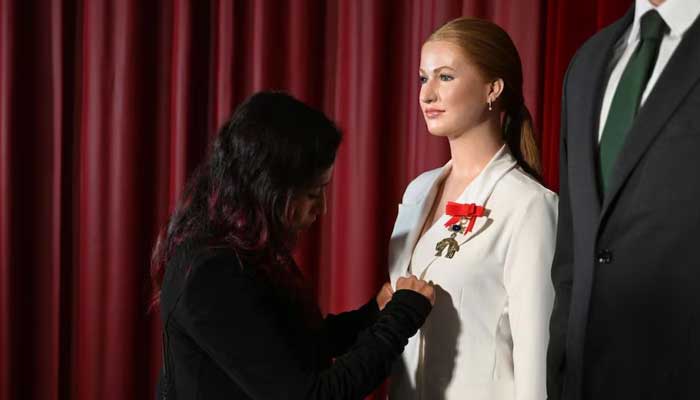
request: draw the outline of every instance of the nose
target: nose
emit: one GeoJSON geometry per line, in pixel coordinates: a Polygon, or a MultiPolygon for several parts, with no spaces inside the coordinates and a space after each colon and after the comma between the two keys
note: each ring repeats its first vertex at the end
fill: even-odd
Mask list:
{"type": "Polygon", "coordinates": [[[437,100],[437,92],[434,86],[434,79],[429,78],[426,82],[422,84],[419,97],[421,102],[425,104],[431,104],[437,100]]]}
{"type": "Polygon", "coordinates": [[[323,215],[325,215],[327,211],[327,201],[326,192],[327,191],[323,190],[320,197],[319,202],[317,206],[318,214],[323,215]]]}

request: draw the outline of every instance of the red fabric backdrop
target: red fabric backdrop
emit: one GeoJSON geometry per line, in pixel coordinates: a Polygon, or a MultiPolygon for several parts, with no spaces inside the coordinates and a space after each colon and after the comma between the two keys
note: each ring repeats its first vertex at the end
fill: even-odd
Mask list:
{"type": "Polygon", "coordinates": [[[569,58],[586,37],[623,14],[632,1],[496,0],[419,0],[155,1],[0,0],[0,399],[151,399],[160,358],[158,314],[147,313],[149,253],[159,226],[164,223],[191,169],[203,156],[207,142],[239,102],[254,91],[271,88],[284,89],[324,111],[337,120],[345,134],[331,187],[329,212],[304,239],[297,254],[315,285],[324,311],[338,311],[357,306],[374,294],[386,277],[386,246],[403,188],[419,172],[442,165],[449,157],[446,143],[427,134],[418,107],[417,69],[421,43],[433,29],[450,19],[466,14],[495,20],[513,36],[524,63],[526,100],[540,128],[545,182],[556,190],[560,86],[569,58]]]}

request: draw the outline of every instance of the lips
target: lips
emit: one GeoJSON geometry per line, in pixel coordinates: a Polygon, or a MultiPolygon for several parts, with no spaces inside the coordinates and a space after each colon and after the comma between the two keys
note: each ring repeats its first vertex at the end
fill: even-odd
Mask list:
{"type": "Polygon", "coordinates": [[[431,119],[437,118],[445,112],[445,110],[435,109],[428,109],[424,111],[424,114],[426,118],[431,119]]]}

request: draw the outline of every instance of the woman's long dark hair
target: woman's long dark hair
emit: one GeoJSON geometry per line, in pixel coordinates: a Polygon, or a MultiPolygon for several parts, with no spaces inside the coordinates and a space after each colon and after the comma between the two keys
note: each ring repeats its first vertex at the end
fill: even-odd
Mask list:
{"type": "Polygon", "coordinates": [[[176,250],[182,246],[190,247],[231,248],[242,258],[247,266],[257,267],[276,283],[292,286],[299,282],[300,276],[289,250],[295,238],[288,221],[290,202],[300,191],[312,185],[333,163],[341,138],[339,130],[322,112],[315,110],[289,95],[278,92],[260,92],[250,97],[238,107],[230,120],[224,124],[210,148],[208,157],[196,169],[186,185],[185,191],[167,225],[160,233],[152,255],[151,274],[155,288],[154,305],[159,303],[161,286],[167,265],[176,250]]]}

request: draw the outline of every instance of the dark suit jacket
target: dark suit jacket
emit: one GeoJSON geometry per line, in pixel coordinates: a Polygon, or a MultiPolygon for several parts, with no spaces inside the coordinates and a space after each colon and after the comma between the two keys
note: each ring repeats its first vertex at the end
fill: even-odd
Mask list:
{"type": "Polygon", "coordinates": [[[557,294],[551,320],[548,356],[548,393],[550,399],[578,400],[700,399],[700,190],[700,23],[697,19],[686,33],[637,116],[614,168],[609,192],[603,197],[598,188],[597,143],[600,108],[615,44],[633,21],[633,8],[620,20],[595,35],[580,48],[570,64],[563,88],[561,146],[561,180],[558,236],[552,275],[557,294]]]}
{"type": "Polygon", "coordinates": [[[228,250],[206,251],[181,250],[168,264],[161,291],[161,312],[164,328],[164,364],[157,393],[160,397],[165,393],[170,400],[200,399],[361,399],[382,383],[408,340],[423,323],[431,307],[427,299],[414,291],[398,290],[381,313],[373,300],[357,311],[327,317],[319,324],[307,324],[302,306],[291,297],[278,293],[257,269],[242,265],[234,253],[228,250]]]}

